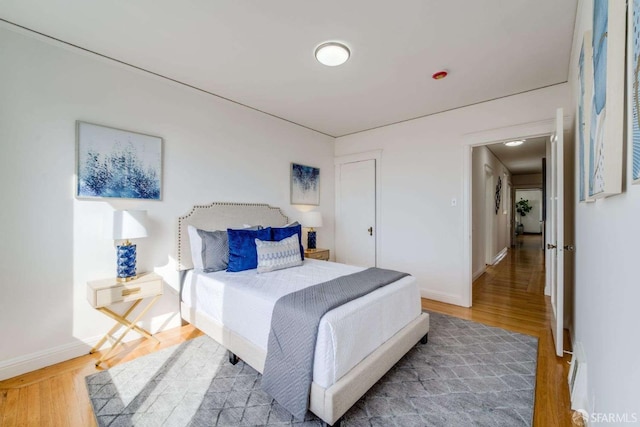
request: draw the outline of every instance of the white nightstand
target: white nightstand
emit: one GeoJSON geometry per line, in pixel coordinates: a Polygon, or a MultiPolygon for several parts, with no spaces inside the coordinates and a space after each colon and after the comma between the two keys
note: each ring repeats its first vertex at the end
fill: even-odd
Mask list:
{"type": "Polygon", "coordinates": [[[135,279],[125,283],[119,282],[114,278],[91,281],[87,283],[87,299],[93,307],[117,321],[113,328],[91,349],[90,354],[98,351],[108,339],[112,342],[112,347],[96,363],[96,367],[109,357],[128,332],[134,330],[147,338],[152,338],[158,341],[151,333],[136,325],[138,322],[163,294],[163,279],[155,273],[142,273],[135,279]],[[121,302],[134,302],[121,316],[106,307],[121,302]],[[132,321],[126,319],[143,299],[148,297],[154,297],[132,321]],[[126,326],[125,330],[117,339],[112,335],[122,326],[126,326]]]}

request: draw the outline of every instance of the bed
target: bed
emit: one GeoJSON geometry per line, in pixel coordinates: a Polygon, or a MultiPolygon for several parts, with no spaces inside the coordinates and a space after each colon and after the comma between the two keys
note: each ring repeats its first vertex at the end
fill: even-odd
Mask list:
{"type": "MultiPolygon", "coordinates": [[[[191,226],[204,230],[221,230],[257,225],[268,227],[284,227],[289,219],[277,208],[259,204],[214,203],[195,206],[188,214],[178,218],[178,268],[181,273],[181,317],[227,348],[234,359],[235,355],[263,374],[267,352],[267,340],[273,304],[282,296],[304,287],[363,270],[359,267],[317,260],[305,260],[301,266],[260,274],[253,270],[231,273],[224,271],[206,273],[194,268],[187,228],[191,226]]],[[[419,341],[425,342],[429,327],[428,314],[421,312],[419,293],[413,277],[407,276],[330,311],[321,319],[317,337],[308,409],[329,425],[339,424],[341,416],[404,355],[419,341]]]]}

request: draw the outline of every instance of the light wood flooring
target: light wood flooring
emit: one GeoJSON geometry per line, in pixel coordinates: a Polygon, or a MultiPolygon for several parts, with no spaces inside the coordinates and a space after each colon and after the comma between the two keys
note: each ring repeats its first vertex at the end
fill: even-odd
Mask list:
{"type": "MultiPolygon", "coordinates": [[[[486,273],[473,283],[473,307],[468,309],[428,300],[422,300],[425,309],[476,321],[539,337],[538,367],[534,415],[534,426],[571,426],[566,376],[568,371],[568,357],[562,360],[555,357],[549,325],[549,315],[550,305],[543,295],[544,280],[543,257],[538,236],[519,236],[519,250],[510,250],[508,254],[498,265],[488,268],[486,273]]],[[[152,340],[138,340],[125,344],[117,354],[97,368],[93,365],[99,357],[99,353],[80,357],[0,382],[0,426],[96,426],[84,381],[85,376],[202,335],[200,331],[188,325],[157,334],[162,344],[157,344],[152,340]]]]}

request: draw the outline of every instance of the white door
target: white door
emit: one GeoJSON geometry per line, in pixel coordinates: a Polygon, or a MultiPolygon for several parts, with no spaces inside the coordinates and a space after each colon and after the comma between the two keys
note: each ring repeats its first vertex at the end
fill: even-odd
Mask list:
{"type": "Polygon", "coordinates": [[[556,118],[556,133],[551,137],[550,148],[550,161],[549,180],[547,188],[547,212],[546,255],[546,287],[550,292],[552,311],[552,330],[557,356],[563,356],[564,302],[564,197],[563,122],[563,110],[558,108],[556,118]]]}
{"type": "Polygon", "coordinates": [[[337,174],[336,227],[336,262],[366,267],[376,267],[376,159],[337,164],[337,174]]]}

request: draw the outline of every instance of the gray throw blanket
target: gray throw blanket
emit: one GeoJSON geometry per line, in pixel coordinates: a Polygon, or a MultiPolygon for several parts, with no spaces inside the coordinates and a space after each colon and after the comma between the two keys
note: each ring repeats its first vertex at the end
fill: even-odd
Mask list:
{"type": "Polygon", "coordinates": [[[363,271],[344,276],[285,295],[276,302],[273,311],[267,353],[262,381],[262,388],[295,417],[300,420],[304,418],[308,409],[310,388],[312,381],[315,348],[320,320],[325,313],[341,305],[400,279],[408,274],[395,271],[376,268],[370,268],[363,271]]]}

